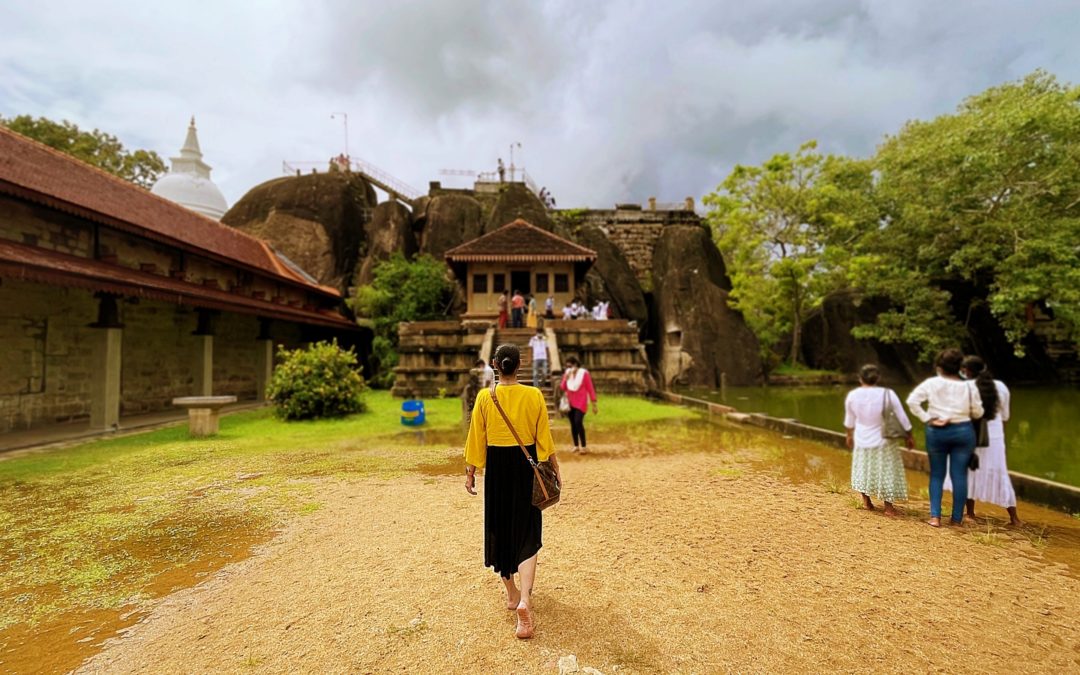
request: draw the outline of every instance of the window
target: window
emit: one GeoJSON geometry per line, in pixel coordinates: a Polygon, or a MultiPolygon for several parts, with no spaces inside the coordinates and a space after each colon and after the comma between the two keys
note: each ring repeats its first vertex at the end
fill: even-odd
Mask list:
{"type": "Polygon", "coordinates": [[[536,276],[535,290],[537,294],[549,293],[549,275],[546,273],[538,273],[536,276]]]}
{"type": "Polygon", "coordinates": [[[488,274],[473,274],[473,287],[472,289],[473,293],[488,293],[488,274]]]}
{"type": "Polygon", "coordinates": [[[569,292],[568,274],[563,273],[555,273],[554,287],[556,293],[564,293],[569,292]]]}
{"type": "Polygon", "coordinates": [[[492,274],[493,284],[493,293],[501,293],[505,291],[505,275],[500,273],[492,274]]]}

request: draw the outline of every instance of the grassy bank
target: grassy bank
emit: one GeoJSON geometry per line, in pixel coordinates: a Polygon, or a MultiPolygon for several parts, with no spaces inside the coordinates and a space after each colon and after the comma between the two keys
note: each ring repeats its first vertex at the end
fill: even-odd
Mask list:
{"type": "MultiPolygon", "coordinates": [[[[265,409],[223,417],[220,434],[212,439],[190,439],[184,426],[17,457],[0,462],[0,630],[21,624],[35,625],[71,611],[117,609],[156,596],[246,554],[251,545],[267,538],[286,517],[319,509],[318,478],[325,477],[393,476],[415,469],[419,464],[443,462],[461,444],[460,400],[436,399],[425,401],[428,421],[421,434],[399,425],[399,402],[383,391],[368,394],[369,411],[340,420],[284,423],[265,409]]],[[[684,409],[626,397],[608,397],[601,401],[601,414],[589,419],[593,429],[611,429],[695,415],[684,409]]]]}

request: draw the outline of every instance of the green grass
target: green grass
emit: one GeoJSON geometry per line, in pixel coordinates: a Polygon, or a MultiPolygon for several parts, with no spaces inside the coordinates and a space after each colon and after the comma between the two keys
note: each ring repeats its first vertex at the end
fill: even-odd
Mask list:
{"type": "Polygon", "coordinates": [[[610,395],[598,398],[599,414],[593,415],[590,408],[587,424],[589,429],[603,430],[620,429],[633,424],[643,424],[674,420],[699,418],[701,414],[685,407],[630,396],[610,395]]]}
{"type": "MultiPolygon", "coordinates": [[[[245,555],[250,546],[266,539],[289,518],[318,512],[320,478],[392,477],[410,473],[422,464],[443,463],[463,444],[460,400],[454,398],[425,400],[427,424],[415,430],[399,424],[400,401],[382,390],[367,394],[368,411],[338,420],[284,422],[265,409],[224,416],[218,436],[204,439],[190,438],[185,425],[0,460],[0,630],[15,624],[35,624],[72,611],[121,608],[169,590],[153,585],[167,571],[172,584],[187,568],[190,577],[245,555]]],[[[589,422],[597,429],[622,429],[643,423],[701,417],[690,410],[628,397],[609,396],[601,400],[601,413],[589,422]]]]}

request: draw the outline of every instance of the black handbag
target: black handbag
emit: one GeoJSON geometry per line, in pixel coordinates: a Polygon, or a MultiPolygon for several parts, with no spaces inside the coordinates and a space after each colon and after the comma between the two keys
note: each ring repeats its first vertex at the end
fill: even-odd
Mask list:
{"type": "MultiPolygon", "coordinates": [[[[984,416],[977,418],[972,417],[972,424],[976,439],[975,448],[989,446],[988,423],[984,416]]],[[[979,469],[979,456],[974,451],[969,460],[967,469],[974,471],[979,469]]],[[[969,389],[969,416],[973,405],[970,386],[969,389]]]]}
{"type": "Polygon", "coordinates": [[[534,476],[531,501],[534,506],[542,510],[559,502],[561,495],[561,486],[558,481],[557,474],[550,462],[538,462],[533,459],[497,399],[496,390],[497,385],[493,384],[490,390],[492,401],[523,452],[527,461],[533,470],[534,476]]]}

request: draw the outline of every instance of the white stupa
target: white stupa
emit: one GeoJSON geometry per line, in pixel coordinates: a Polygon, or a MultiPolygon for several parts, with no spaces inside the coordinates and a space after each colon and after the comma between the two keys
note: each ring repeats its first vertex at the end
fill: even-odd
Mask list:
{"type": "Polygon", "coordinates": [[[228,209],[228,205],[221,191],[210,179],[211,167],[203,161],[196,130],[194,117],[192,117],[183,146],[180,151],[180,156],[171,158],[171,170],[156,182],[151,192],[216,220],[220,219],[228,209]]]}

